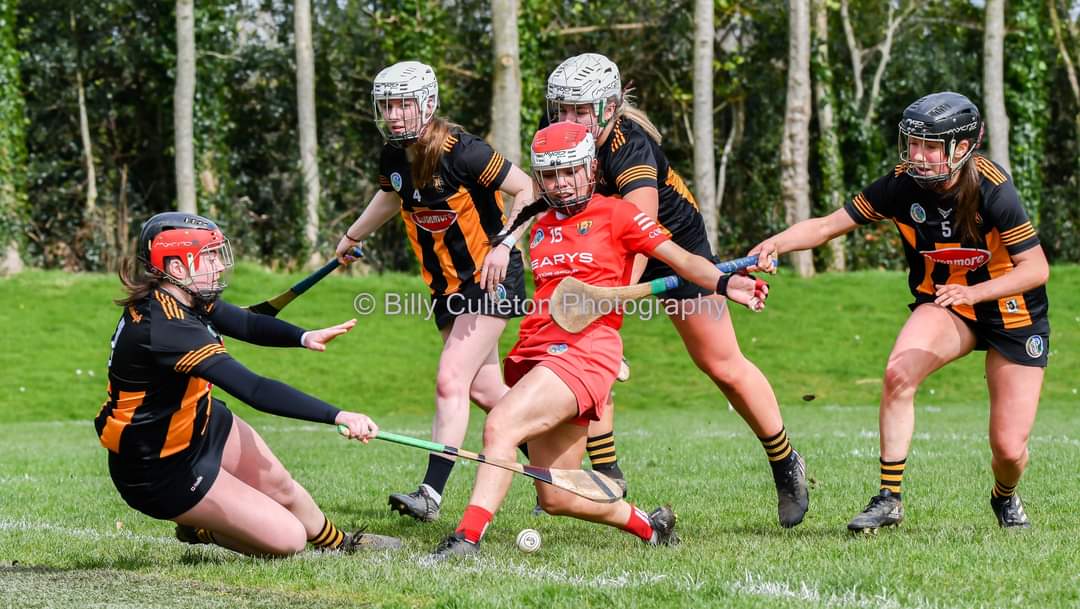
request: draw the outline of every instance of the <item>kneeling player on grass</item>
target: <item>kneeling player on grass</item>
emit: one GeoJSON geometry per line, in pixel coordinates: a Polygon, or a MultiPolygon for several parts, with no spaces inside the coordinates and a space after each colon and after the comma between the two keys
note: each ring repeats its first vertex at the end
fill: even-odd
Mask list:
{"type": "Polygon", "coordinates": [[[802,221],[757,245],[750,253],[759,255],[764,270],[771,270],[771,257],[788,252],[813,248],[870,222],[891,220],[899,229],[909,270],[909,286],[914,299],[911,314],[897,338],[886,365],[880,408],[880,491],[847,526],[852,532],[870,532],[902,522],[901,484],[914,428],[914,397],[921,382],[937,369],[976,350],[986,350],[985,371],[990,399],[989,435],[994,479],[990,505],[1002,528],[1029,528],[1030,522],[1015,491],[1028,460],[1027,441],[1035,419],[1048,352],[1049,328],[1046,290],[1049,268],[1036,233],[1004,168],[975,153],[984,132],[979,110],[967,97],[950,91],[928,95],[907,106],[898,127],[900,164],[829,216],[802,221]]]}
{"type": "Polygon", "coordinates": [[[361,533],[345,534],[336,528],[272,453],[259,434],[210,394],[215,385],[262,411],[302,420],[347,426],[351,436],[367,443],[379,429],[366,415],[341,410],[279,382],[253,374],[228,354],[219,334],[264,346],[301,347],[324,352],[327,342],[351,329],[356,320],[309,332],[273,317],[251,313],[218,299],[226,284],[221,275],[233,265],[230,245],[215,223],[196,215],[172,212],[154,215],[142,227],[134,261],[129,260],[119,274],[128,296],[116,302],[125,308],[111,341],[108,398],[94,421],[101,444],[108,449],[110,477],[126,503],[150,517],[177,522],[176,537],[187,543],[213,543],[249,555],[280,556],[300,552],[308,541],[320,549],[390,548],[401,545],[396,538],[361,533]]]}
{"type": "MultiPolygon", "coordinates": [[[[749,277],[723,275],[712,263],[677,246],[653,218],[615,199],[594,194],[596,168],[594,136],[582,125],[561,121],[537,132],[532,144],[532,167],[544,197],[521,211],[513,225],[493,239],[498,242],[537,213],[544,212],[533,227],[530,252],[538,302],[543,304],[564,277],[573,276],[594,285],[625,286],[636,253],[658,257],[690,281],[715,290],[757,311],[763,308],[768,286],[749,277]]],[[[577,335],[556,326],[546,305],[537,307],[521,324],[519,340],[505,360],[505,377],[512,387],[487,416],[484,433],[484,455],[495,458],[513,459],[518,445],[527,440],[531,464],[542,467],[579,468],[585,452],[588,420],[597,420],[621,365],[622,345],[618,332],[622,319],[621,311],[603,316],[577,335]]],[[[592,502],[546,484],[536,483],[539,500],[548,514],[566,515],[621,528],[652,544],[676,544],[675,514],[666,506],[647,514],[624,500],[608,504],[592,502]]],[[[440,558],[477,552],[479,541],[509,489],[512,473],[486,465],[480,466],[470,503],[456,531],[441,543],[434,553],[440,558]]]]}

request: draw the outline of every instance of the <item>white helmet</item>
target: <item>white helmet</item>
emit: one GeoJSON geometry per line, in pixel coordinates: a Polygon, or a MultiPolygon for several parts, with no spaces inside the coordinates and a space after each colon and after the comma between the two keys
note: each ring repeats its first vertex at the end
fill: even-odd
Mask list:
{"type": "Polygon", "coordinates": [[[434,71],[430,66],[417,61],[407,61],[394,64],[380,71],[373,81],[372,96],[376,126],[387,142],[397,146],[408,146],[417,140],[433,117],[438,106],[438,85],[434,71]],[[388,119],[390,112],[395,109],[399,112],[394,122],[388,119]],[[415,101],[415,109],[410,111],[413,106],[408,101],[415,101]]]}
{"type": "Polygon", "coordinates": [[[539,185],[541,192],[551,207],[569,215],[577,214],[587,205],[592,196],[595,185],[594,173],[595,141],[591,132],[586,126],[573,122],[566,121],[554,123],[535,133],[531,147],[531,164],[534,178],[539,185]],[[585,166],[584,181],[579,182],[575,171],[573,183],[565,182],[551,190],[545,187],[545,175],[551,180],[554,173],[561,169],[572,169],[585,166]]]}
{"type": "Polygon", "coordinates": [[[546,94],[548,118],[551,123],[560,120],[559,111],[561,107],[569,105],[591,105],[596,117],[595,123],[591,125],[595,137],[607,124],[604,113],[608,103],[618,104],[621,100],[622,88],[620,74],[617,65],[606,57],[595,53],[585,53],[564,60],[548,77],[546,94]]]}

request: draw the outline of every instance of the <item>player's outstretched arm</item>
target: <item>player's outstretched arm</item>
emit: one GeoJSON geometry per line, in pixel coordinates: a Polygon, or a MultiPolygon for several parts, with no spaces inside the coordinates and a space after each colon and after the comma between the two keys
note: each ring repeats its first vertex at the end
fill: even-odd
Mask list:
{"type": "Polygon", "coordinates": [[[399,212],[401,208],[401,201],[399,196],[393,192],[380,190],[374,196],[357,220],[345,231],[336,248],[336,256],[341,263],[347,265],[354,261],[355,257],[350,253],[353,247],[365,239],[399,212]]]}
{"type": "Polygon", "coordinates": [[[334,424],[342,411],[338,408],[296,389],[285,383],[255,374],[230,356],[216,357],[214,363],[203,369],[197,369],[192,373],[210,382],[258,410],[272,414],[305,421],[334,424]]]}
{"type": "Polygon", "coordinates": [[[762,311],[768,294],[768,285],[763,281],[744,275],[725,275],[710,261],[702,256],[691,253],[671,241],[667,241],[657,246],[653,252],[653,256],[668,264],[678,275],[706,289],[713,290],[754,311],[762,311]]]}
{"type": "Polygon", "coordinates": [[[777,257],[788,252],[805,250],[820,246],[834,238],[854,230],[858,225],[844,209],[840,208],[827,216],[809,219],[796,223],[785,230],[764,240],[749,251],[747,255],[758,255],[759,262],[751,271],[758,270],[775,273],[776,268],[774,262],[777,257]]]}

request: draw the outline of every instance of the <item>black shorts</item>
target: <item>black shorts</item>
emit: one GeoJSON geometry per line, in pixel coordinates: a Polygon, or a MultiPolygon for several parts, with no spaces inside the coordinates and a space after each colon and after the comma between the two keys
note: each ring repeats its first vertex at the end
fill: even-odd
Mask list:
{"type": "Polygon", "coordinates": [[[233,424],[233,416],[223,402],[214,398],[206,435],[197,447],[192,447],[163,459],[146,462],[133,462],[114,453],[109,452],[109,469],[114,485],[128,505],[140,512],[157,519],[170,520],[188,511],[200,502],[213,485],[220,470],[223,450],[233,424]]]}
{"type": "MultiPolygon", "coordinates": [[[[984,351],[993,348],[1011,362],[1021,365],[1046,368],[1049,350],[1050,328],[1048,318],[1044,316],[1035,318],[1031,325],[1020,328],[1008,329],[974,321],[950,311],[972,330],[976,338],[975,350],[984,351]]],[[[908,306],[913,310],[920,305],[934,300],[921,298],[908,306]]]]}
{"type": "Polygon", "coordinates": [[[498,285],[494,296],[474,281],[470,280],[462,284],[458,291],[450,294],[432,296],[434,317],[437,327],[441,330],[452,324],[457,317],[464,314],[473,314],[506,318],[519,317],[524,315],[526,306],[525,277],[521,253],[516,248],[512,250],[506,278],[498,285]]]}
{"type": "MultiPolygon", "coordinates": [[[[700,235],[692,234],[688,237],[672,238],[675,243],[690,252],[704,257],[715,263],[721,262],[719,258],[713,254],[706,235],[702,232],[700,235]]],[[[684,280],[681,286],[656,296],[663,299],[686,300],[702,297],[712,296],[715,292],[701,287],[691,282],[684,280]]],[[[639,281],[643,283],[659,278],[677,274],[674,270],[658,259],[650,258],[639,281]]]]}

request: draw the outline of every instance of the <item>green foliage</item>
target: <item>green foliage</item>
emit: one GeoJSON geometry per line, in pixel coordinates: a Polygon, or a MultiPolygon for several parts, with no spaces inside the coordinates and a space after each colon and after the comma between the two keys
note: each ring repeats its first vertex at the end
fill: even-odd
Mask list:
{"type": "Polygon", "coordinates": [[[26,124],[25,109],[18,68],[20,59],[16,41],[16,24],[17,0],[0,0],[0,248],[21,240],[26,212],[26,176],[25,172],[26,154],[25,134],[26,124]]]}
{"type": "MultiPolygon", "coordinates": [[[[80,269],[113,267],[142,218],[175,206],[172,105],[175,35],[173,3],[113,0],[21,2],[4,0],[0,101],[3,105],[1,175],[5,188],[25,183],[27,205],[6,195],[0,232],[30,235],[26,252],[34,265],[80,269]],[[99,212],[85,217],[86,173],[78,124],[76,73],[82,72],[97,178],[99,212]],[[15,231],[18,209],[27,209],[15,231]]],[[[306,260],[297,129],[292,3],[273,0],[196,4],[197,83],[195,109],[196,170],[200,211],[221,220],[242,256],[289,268],[306,260]]],[[[312,0],[321,186],[320,252],[326,255],[373,195],[381,139],[372,122],[369,83],[377,71],[396,60],[417,59],[433,64],[440,81],[442,114],[482,137],[489,133],[492,64],[490,8],[487,0],[363,2],[312,0]]],[[[521,0],[518,26],[522,76],[522,144],[524,153],[542,115],[546,75],[567,56],[588,51],[604,53],[615,60],[641,106],[664,135],[664,149],[675,169],[689,181],[693,177],[691,123],[693,4],[688,0],[635,2],[560,0],[521,0]]],[[[818,214],[833,208],[820,194],[837,188],[850,197],[896,164],[895,126],[905,105],[933,90],[957,90],[981,102],[982,8],[966,0],[922,3],[896,34],[873,117],[866,121],[867,99],[856,101],[850,54],[840,22],[838,2],[829,2],[829,65],[815,60],[814,73],[831,81],[839,141],[811,154],[811,187],[818,214]]],[[[742,111],[727,171],[726,188],[718,225],[721,251],[738,253],[785,226],[779,188],[779,152],[783,121],[788,31],[786,5],[768,0],[716,0],[715,143],[718,153],[742,111]]],[[[1070,96],[1050,94],[1068,89],[1040,0],[1017,0],[1007,10],[1007,105],[1013,124],[1013,175],[1053,257],[1080,261],[1080,238],[1074,235],[1078,164],[1076,106],[1070,96]]],[[[893,231],[885,225],[861,231],[847,240],[850,268],[897,268],[902,265],[893,231]]],[[[413,270],[416,264],[399,221],[391,221],[368,242],[368,261],[379,269],[413,270]]],[[[871,49],[882,40],[889,3],[852,0],[853,33],[862,49],[871,49]]],[[[880,52],[864,54],[863,82],[868,96],[880,52]]]]}
{"type": "Polygon", "coordinates": [[[1043,164],[1046,153],[1046,133],[1051,117],[1049,111],[1050,90],[1048,84],[1050,74],[1048,59],[1056,54],[1046,3],[1039,0],[1015,0],[1009,3],[1007,18],[1008,35],[1005,40],[1006,73],[1004,90],[1010,123],[1010,157],[1012,177],[1027,211],[1038,226],[1045,184],[1043,177],[1043,164]]]}

